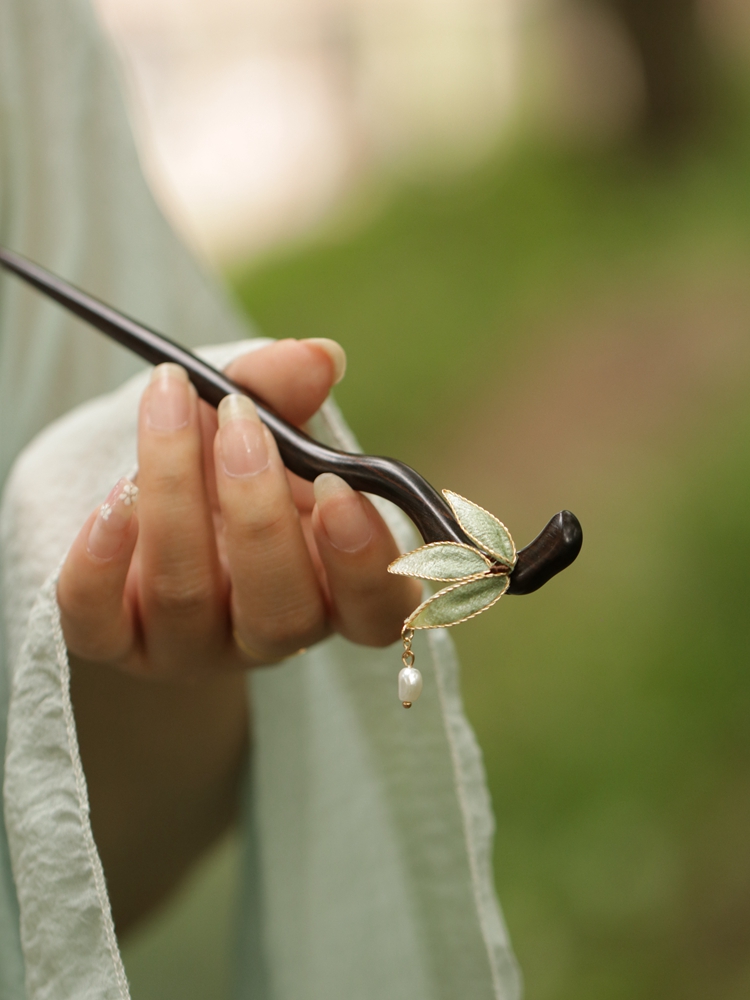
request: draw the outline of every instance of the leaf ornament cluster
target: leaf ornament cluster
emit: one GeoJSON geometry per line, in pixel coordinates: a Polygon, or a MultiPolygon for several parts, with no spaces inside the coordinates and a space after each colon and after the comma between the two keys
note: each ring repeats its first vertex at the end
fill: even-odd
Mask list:
{"type": "Polygon", "coordinates": [[[463,531],[476,543],[476,547],[456,542],[429,543],[396,559],[388,568],[391,573],[452,584],[434,594],[417,607],[405,623],[405,628],[418,629],[446,627],[460,623],[478,615],[496,603],[508,589],[511,573],[517,561],[516,547],[508,530],[494,515],[463,497],[445,489],[443,493],[463,531]]]}

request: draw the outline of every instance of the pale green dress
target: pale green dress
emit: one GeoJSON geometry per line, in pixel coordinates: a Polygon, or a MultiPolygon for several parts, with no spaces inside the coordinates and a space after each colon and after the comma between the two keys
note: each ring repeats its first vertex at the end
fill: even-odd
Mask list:
{"type": "MultiPolygon", "coordinates": [[[[237,877],[239,906],[234,926],[233,996],[245,1000],[516,1000],[520,984],[494,891],[490,861],[493,823],[478,746],[461,710],[453,648],[443,631],[421,636],[417,656],[426,681],[418,708],[404,713],[394,696],[399,650],[367,650],[335,637],[288,664],[251,676],[255,744],[250,764],[237,877]]],[[[54,598],[54,573],[82,520],[135,460],[135,408],[146,377],[132,358],[7,276],[0,278],[0,475],[6,482],[2,511],[3,667],[0,671],[0,743],[5,744],[4,824],[0,829],[0,1000],[125,1000],[130,994],[91,828],[68,688],[68,666],[54,598]]],[[[110,58],[85,0],[0,0],[0,240],[187,345],[236,342],[249,333],[164,222],[143,181],[110,58]]],[[[315,431],[342,446],[355,447],[334,408],[327,407],[315,431]]],[[[209,348],[206,356],[221,365],[248,344],[209,348]]],[[[409,525],[392,509],[387,513],[402,545],[411,544],[409,525]]],[[[220,1000],[210,989],[196,995],[187,982],[180,996],[220,1000]]]]}

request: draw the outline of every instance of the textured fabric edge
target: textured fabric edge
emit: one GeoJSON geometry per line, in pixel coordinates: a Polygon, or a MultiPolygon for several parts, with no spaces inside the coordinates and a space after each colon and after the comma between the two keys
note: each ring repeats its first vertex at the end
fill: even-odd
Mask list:
{"type": "MultiPolygon", "coordinates": [[[[103,868],[91,827],[87,785],[80,753],[70,686],[70,668],[56,597],[56,585],[65,556],[38,589],[24,628],[25,636],[13,663],[9,665],[9,718],[27,718],[33,707],[21,704],[28,695],[29,681],[36,692],[45,691],[48,698],[54,701],[54,714],[60,722],[59,731],[53,726],[46,731],[47,744],[43,750],[31,739],[25,725],[14,725],[6,746],[6,770],[9,762],[17,773],[15,780],[5,775],[6,821],[10,840],[18,842],[26,835],[28,822],[37,823],[37,838],[45,840],[45,832],[38,827],[38,820],[31,819],[24,803],[24,778],[17,770],[29,766],[49,772],[44,756],[54,738],[54,753],[65,759],[69,786],[62,791],[76,817],[78,831],[76,837],[80,849],[75,862],[79,884],[86,883],[95,905],[99,927],[96,943],[89,941],[88,948],[98,950],[98,959],[90,952],[89,974],[99,977],[96,993],[92,993],[90,982],[75,987],[70,999],[83,995],[92,1000],[130,1000],[130,993],[117,939],[103,868]],[[48,664],[43,677],[35,676],[37,659],[48,664]]],[[[222,368],[240,354],[257,349],[271,342],[266,337],[198,348],[196,353],[222,368]]],[[[31,1000],[39,995],[39,989],[32,984],[39,966],[22,934],[22,948],[26,961],[26,992],[31,1000]]],[[[25,872],[12,863],[20,903],[31,889],[25,872]]],[[[145,381],[145,373],[134,376],[111,394],[115,398],[130,386],[145,381]]],[[[50,985],[42,992],[46,999],[50,985]]],[[[19,853],[11,849],[11,856],[19,853]]]]}
{"type": "Polygon", "coordinates": [[[70,666],[61,624],[55,592],[61,565],[41,590],[50,602],[50,623],[54,640],[61,687],[62,707],[70,757],[77,793],[82,835],[91,867],[91,871],[104,925],[104,934],[112,960],[115,977],[122,1000],[130,1000],[130,993],[116,935],[111,906],[108,895],[102,863],[94,839],[90,819],[90,808],[86,781],[80,754],[70,688],[70,666]]]}
{"type": "MultiPolygon", "coordinates": [[[[130,1000],[130,994],[117,940],[102,867],[91,829],[88,794],[78,744],[70,688],[70,667],[63,637],[55,591],[59,572],[59,566],[40,588],[27,625],[28,633],[12,674],[9,722],[18,711],[24,717],[19,701],[28,697],[29,680],[34,681],[34,661],[39,658],[49,663],[54,655],[55,678],[59,687],[46,693],[55,702],[51,710],[61,721],[53,750],[68,760],[74,790],[60,782],[59,794],[74,798],[74,811],[83,850],[76,860],[85,859],[77,872],[66,869],[65,878],[77,877],[79,886],[87,883],[96,900],[99,931],[94,930],[88,947],[96,948],[100,942],[99,971],[109,968],[93,994],[90,980],[75,987],[68,979],[63,992],[50,993],[55,984],[48,981],[32,986],[38,967],[23,934],[25,896],[33,897],[35,874],[19,870],[14,856],[14,872],[21,909],[22,941],[26,966],[26,989],[29,999],[52,996],[76,998],[83,995],[89,1000],[105,1000],[116,995],[119,1000],[130,1000]]],[[[13,840],[24,837],[29,821],[35,825],[38,843],[44,842],[43,817],[29,815],[28,806],[24,812],[23,793],[24,778],[17,768],[30,763],[47,771],[47,783],[53,780],[44,754],[49,752],[50,743],[40,748],[30,738],[34,729],[26,730],[10,724],[6,761],[6,817],[12,857],[19,852],[13,848],[13,840]],[[25,817],[19,826],[18,816],[25,817]]],[[[65,941],[58,941],[50,953],[66,951],[65,941]]],[[[37,676],[36,695],[44,686],[44,676],[37,676]]],[[[90,973],[97,964],[96,956],[91,955],[90,973]]],[[[48,863],[55,849],[51,846],[45,855],[48,863]]],[[[48,703],[44,712],[48,717],[51,709],[48,703]]],[[[52,739],[53,725],[46,738],[52,739]]],[[[63,863],[56,858],[53,868],[63,863]]],[[[67,866],[76,862],[68,859],[67,866]]]]}
{"type": "Polygon", "coordinates": [[[495,826],[479,745],[464,712],[458,684],[458,665],[452,641],[443,628],[427,632],[427,639],[433,658],[444,722],[453,765],[455,782],[462,818],[475,902],[497,1000],[520,1000],[523,991],[520,970],[513,956],[506,926],[495,894],[492,860],[492,848],[495,826]]]}

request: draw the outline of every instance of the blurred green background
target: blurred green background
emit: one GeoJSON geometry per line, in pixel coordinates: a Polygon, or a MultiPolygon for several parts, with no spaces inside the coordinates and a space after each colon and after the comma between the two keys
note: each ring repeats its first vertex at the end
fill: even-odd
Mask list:
{"type": "Polygon", "coordinates": [[[578,563],[531,598],[506,598],[494,611],[452,631],[462,659],[465,703],[483,749],[497,820],[495,863],[498,889],[531,1000],[737,1000],[750,996],[750,173],[750,88],[743,60],[704,53],[698,31],[684,32],[697,4],[621,4],[625,23],[640,47],[646,80],[641,115],[614,138],[551,135],[522,121],[489,159],[461,173],[375,179],[354,204],[303,244],[230,271],[236,298],[264,333],[277,337],[334,337],[347,349],[350,370],[335,395],[366,451],[394,455],[416,466],[435,486],[452,488],[497,513],[523,546],[560,507],[577,513],[586,537],[578,563]]]}
{"type": "Polygon", "coordinates": [[[552,148],[523,137],[481,168],[451,181],[413,183],[392,191],[365,225],[332,228],[307,246],[232,275],[239,300],[263,331],[277,337],[329,336],[346,346],[350,369],[336,395],[365,450],[401,456],[437,485],[457,490],[499,514],[523,545],[563,506],[579,514],[586,540],[579,563],[532,598],[508,598],[495,611],[453,632],[462,657],[465,702],[483,749],[497,818],[496,880],[531,1000],[616,1000],[750,997],[750,517],[750,108],[738,99],[708,140],[654,156],[631,149],[552,148]]]}

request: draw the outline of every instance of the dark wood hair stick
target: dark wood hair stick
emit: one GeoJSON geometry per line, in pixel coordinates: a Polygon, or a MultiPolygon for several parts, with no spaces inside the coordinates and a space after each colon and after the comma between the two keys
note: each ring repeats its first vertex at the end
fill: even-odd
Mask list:
{"type": "MultiPolygon", "coordinates": [[[[383,497],[400,507],[414,522],[425,542],[452,541],[473,544],[463,532],[445,500],[424,478],[404,463],[389,458],[349,453],[324,446],[280,417],[257,396],[176,343],[148,328],[13,252],[0,247],[0,264],[85,321],[152,364],[174,362],[185,368],[200,397],[215,407],[226,394],[241,393],[253,399],[261,419],[273,434],[286,467],[302,478],[312,481],[321,473],[330,472],[339,475],[354,489],[383,497]]],[[[519,552],[508,590],[511,594],[530,594],[574,561],[582,546],[582,530],[578,519],[570,511],[562,511],[554,516],[534,541],[519,552]]]]}

